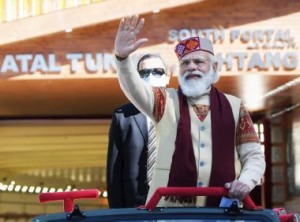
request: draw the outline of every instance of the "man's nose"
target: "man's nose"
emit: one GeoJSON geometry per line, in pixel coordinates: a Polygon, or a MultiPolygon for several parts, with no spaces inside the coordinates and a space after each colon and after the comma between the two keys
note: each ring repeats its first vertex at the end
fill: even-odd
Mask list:
{"type": "Polygon", "coordinates": [[[197,68],[197,66],[192,60],[188,65],[187,69],[190,70],[196,70],[197,68]]]}

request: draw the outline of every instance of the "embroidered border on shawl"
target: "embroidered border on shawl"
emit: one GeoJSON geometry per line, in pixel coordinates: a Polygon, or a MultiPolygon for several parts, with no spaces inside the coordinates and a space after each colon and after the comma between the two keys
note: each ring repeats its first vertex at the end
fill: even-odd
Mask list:
{"type": "Polygon", "coordinates": [[[241,104],[240,111],[239,121],[237,129],[236,140],[236,145],[239,145],[252,142],[259,143],[260,143],[259,139],[253,125],[253,123],[250,116],[248,112],[243,104],[241,104]]]}
{"type": "Polygon", "coordinates": [[[161,120],[161,119],[164,113],[166,102],[166,92],[165,88],[161,87],[152,87],[153,92],[154,96],[154,104],[153,115],[157,123],[158,122],[161,120]]]}

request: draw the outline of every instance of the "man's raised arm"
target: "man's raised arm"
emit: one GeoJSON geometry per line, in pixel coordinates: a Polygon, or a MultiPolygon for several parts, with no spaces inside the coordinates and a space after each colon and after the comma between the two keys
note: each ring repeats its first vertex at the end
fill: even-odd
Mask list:
{"type": "Polygon", "coordinates": [[[143,38],[137,39],[137,35],[139,34],[142,29],[144,25],[144,19],[140,19],[137,15],[130,17],[128,17],[121,19],[115,40],[114,48],[115,48],[116,65],[119,82],[122,90],[129,100],[141,111],[148,116],[153,119],[154,96],[151,87],[142,80],[141,79],[137,71],[133,66],[130,59],[130,54],[136,51],[140,46],[148,41],[148,38],[143,38]]]}

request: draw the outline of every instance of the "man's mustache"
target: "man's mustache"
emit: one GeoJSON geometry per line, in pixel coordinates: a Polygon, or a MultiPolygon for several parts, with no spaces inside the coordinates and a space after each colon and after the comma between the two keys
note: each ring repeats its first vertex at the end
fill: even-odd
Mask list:
{"type": "Polygon", "coordinates": [[[186,78],[190,75],[195,75],[201,77],[201,78],[205,76],[206,75],[202,72],[197,70],[193,71],[186,71],[183,76],[184,79],[188,79],[186,78]]]}

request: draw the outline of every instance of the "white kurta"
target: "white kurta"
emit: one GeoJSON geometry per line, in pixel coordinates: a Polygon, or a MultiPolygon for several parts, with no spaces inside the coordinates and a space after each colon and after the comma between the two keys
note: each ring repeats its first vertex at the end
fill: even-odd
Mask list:
{"type": "MultiPolygon", "coordinates": [[[[157,158],[154,172],[148,195],[148,199],[158,187],[163,187],[167,186],[172,158],[175,147],[176,134],[179,117],[179,103],[176,89],[166,89],[166,106],[161,120],[156,123],[158,150],[157,158]]],[[[189,107],[189,111],[191,118],[191,127],[193,146],[198,174],[198,186],[208,186],[210,179],[212,159],[212,150],[211,125],[210,112],[202,123],[193,110],[191,104],[200,104],[209,105],[209,95],[205,95],[195,100],[188,98],[189,107]]],[[[155,122],[153,114],[154,98],[152,88],[141,80],[137,72],[131,64],[129,59],[126,59],[121,62],[116,61],[119,80],[122,90],[132,103],[136,105],[144,114],[148,116],[155,122]]],[[[235,151],[235,168],[238,179],[247,184],[252,189],[260,180],[264,172],[265,166],[264,157],[259,143],[248,143],[236,147],[235,151]],[[244,168],[241,171],[241,161],[244,168]]],[[[241,100],[233,96],[225,94],[232,108],[236,127],[238,123],[241,100]]],[[[197,206],[203,206],[205,202],[206,197],[201,197],[197,199],[197,206]]],[[[171,205],[161,199],[159,206],[171,205]]]]}

